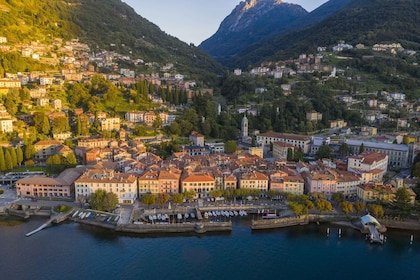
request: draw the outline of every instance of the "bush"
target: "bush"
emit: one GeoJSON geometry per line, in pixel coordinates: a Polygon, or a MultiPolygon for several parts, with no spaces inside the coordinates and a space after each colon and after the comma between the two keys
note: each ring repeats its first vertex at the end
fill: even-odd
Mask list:
{"type": "Polygon", "coordinates": [[[2,189],[0,189],[0,195],[4,193],[4,190],[2,189]]]}
{"type": "Polygon", "coordinates": [[[73,207],[72,206],[62,205],[61,206],[57,206],[55,209],[55,212],[62,213],[70,211],[73,207]]]}

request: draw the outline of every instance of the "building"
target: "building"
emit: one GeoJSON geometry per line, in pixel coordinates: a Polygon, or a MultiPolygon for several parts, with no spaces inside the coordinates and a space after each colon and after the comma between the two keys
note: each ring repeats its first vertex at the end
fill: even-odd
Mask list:
{"type": "Polygon", "coordinates": [[[287,159],[288,150],[290,149],[293,151],[295,150],[295,146],[294,146],[291,144],[286,143],[282,142],[274,142],[273,145],[273,157],[279,159],[287,159]]]}
{"type": "Polygon", "coordinates": [[[290,175],[285,172],[280,171],[270,175],[270,190],[277,191],[283,193],[289,193],[299,195],[304,193],[304,179],[299,175],[290,175]]]}
{"type": "Polygon", "coordinates": [[[323,116],[321,115],[323,114],[315,111],[311,111],[311,112],[306,113],[306,117],[307,121],[321,121],[323,116]]]}
{"type": "Polygon", "coordinates": [[[237,178],[232,174],[224,174],[223,177],[223,190],[234,189],[238,188],[237,187],[237,178]]]}
{"type": "Polygon", "coordinates": [[[195,131],[192,131],[189,137],[189,139],[192,143],[193,146],[197,146],[204,147],[205,138],[204,135],[201,134],[195,131]]]}
{"type": "Polygon", "coordinates": [[[142,174],[138,179],[138,192],[140,197],[141,197],[148,194],[158,194],[159,192],[159,183],[158,179],[159,175],[159,172],[154,170],[150,170],[142,174]]]}
{"type": "Polygon", "coordinates": [[[337,182],[335,176],[327,172],[322,172],[314,171],[310,176],[306,176],[305,179],[305,188],[307,193],[321,193],[330,196],[334,193],[337,192],[337,182]]]}
{"type": "Polygon", "coordinates": [[[0,122],[0,131],[4,133],[13,132],[13,120],[11,119],[1,119],[0,122]]]}
{"type": "Polygon", "coordinates": [[[112,192],[116,194],[118,198],[118,202],[122,204],[130,204],[134,203],[137,197],[137,178],[132,174],[118,173],[111,169],[89,169],[75,181],[75,196],[76,202],[88,201],[94,192],[100,189],[104,190],[107,192],[112,192]]]}
{"type": "Polygon", "coordinates": [[[102,131],[106,131],[119,130],[120,128],[120,118],[116,117],[114,118],[106,118],[100,119],[102,131]]]}
{"type": "Polygon", "coordinates": [[[102,148],[109,147],[109,143],[112,141],[110,139],[102,138],[96,138],[92,139],[82,139],[78,140],[78,145],[79,147],[94,148],[102,148]]]}
{"type": "Polygon", "coordinates": [[[374,170],[381,170],[385,174],[388,168],[388,156],[385,154],[372,151],[365,151],[358,155],[348,157],[347,169],[354,172],[359,171],[365,171],[370,172],[374,170]]]}
{"type": "Polygon", "coordinates": [[[406,168],[412,163],[412,159],[409,155],[409,147],[406,145],[399,144],[381,143],[361,140],[357,140],[348,139],[346,142],[353,154],[357,154],[359,151],[361,145],[363,144],[365,151],[372,151],[382,153],[388,155],[388,166],[396,168],[406,168]]]}
{"type": "Polygon", "coordinates": [[[159,171],[158,182],[158,189],[159,193],[178,194],[180,191],[180,182],[181,172],[179,169],[173,168],[169,168],[167,169],[163,169],[159,171]]]}
{"type": "Polygon", "coordinates": [[[241,126],[241,140],[244,142],[246,142],[248,139],[249,138],[248,133],[248,126],[249,128],[248,120],[245,113],[245,115],[242,119],[241,126]]]}
{"type": "Polygon", "coordinates": [[[189,173],[191,174],[186,174],[182,176],[181,181],[181,191],[182,193],[193,190],[196,194],[196,198],[206,198],[210,196],[210,191],[215,190],[215,179],[212,175],[205,173],[189,173]]]}
{"type": "Polygon", "coordinates": [[[256,171],[250,171],[242,173],[238,176],[239,189],[256,189],[262,191],[268,191],[269,184],[269,180],[267,176],[264,174],[260,172],[256,171]]]}
{"type": "Polygon", "coordinates": [[[280,142],[290,144],[297,148],[301,148],[302,152],[306,154],[310,151],[311,138],[310,136],[294,134],[281,133],[273,132],[267,132],[269,133],[264,133],[257,136],[257,143],[261,143],[263,145],[265,149],[269,149],[270,144],[276,142],[280,142]]]}
{"type": "Polygon", "coordinates": [[[36,153],[34,158],[39,161],[45,161],[49,157],[53,155],[57,154],[57,148],[62,145],[60,141],[54,140],[41,140],[34,144],[34,146],[36,153]]]}

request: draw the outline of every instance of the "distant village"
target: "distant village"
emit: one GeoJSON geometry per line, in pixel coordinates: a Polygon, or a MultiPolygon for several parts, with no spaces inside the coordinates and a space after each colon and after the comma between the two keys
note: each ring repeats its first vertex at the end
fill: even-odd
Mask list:
{"type": "MultiPolygon", "coordinates": [[[[67,169],[55,177],[38,176],[17,180],[16,187],[18,196],[58,199],[68,199],[78,202],[87,202],[92,194],[99,189],[116,193],[120,204],[131,204],[144,195],[161,193],[174,194],[194,191],[197,199],[209,199],[213,190],[244,189],[258,190],[263,197],[267,191],[297,194],[321,193],[329,197],[335,193],[342,193],[346,198],[357,199],[366,202],[377,201],[392,202],[399,187],[407,186],[413,205],[416,196],[411,187],[416,186],[419,180],[408,177],[390,176],[388,171],[392,170],[397,176],[399,170],[411,167],[420,149],[419,135],[409,131],[409,119],[403,118],[392,120],[398,123],[394,133],[379,134],[375,124],[391,119],[383,110],[404,110],[413,118],[418,118],[420,105],[407,102],[404,92],[372,92],[357,100],[346,94],[339,95],[339,101],[348,104],[363,103],[363,116],[372,125],[361,127],[348,127],[344,120],[331,120],[329,133],[315,136],[270,132],[248,131],[248,116],[259,112],[248,103],[234,109],[236,114],[244,114],[237,141],[238,145],[235,153],[225,154],[226,143],[213,141],[194,131],[180,151],[164,159],[149,151],[146,145],[172,140],[168,137],[160,134],[146,137],[132,137],[132,128],[137,124],[143,124],[151,128],[158,117],[162,122],[162,126],[170,125],[185,106],[168,106],[159,96],[151,94],[148,98],[160,109],[124,112],[124,118],[104,112],[85,112],[80,108],[74,108],[59,98],[51,98],[50,93],[60,89],[64,83],[87,83],[95,75],[100,75],[116,84],[128,86],[144,79],[155,85],[177,87],[186,90],[189,99],[198,94],[213,94],[213,89],[197,89],[196,81],[188,80],[169,61],[164,66],[108,51],[93,52],[87,45],[75,40],[66,42],[56,39],[53,45],[47,46],[34,42],[27,45],[9,45],[6,38],[0,36],[0,51],[18,51],[23,56],[52,65],[61,65],[59,72],[41,72],[7,73],[0,80],[0,94],[5,95],[12,91],[25,89],[29,91],[31,101],[23,103],[29,114],[10,115],[6,104],[0,105],[0,130],[2,134],[12,133],[24,124],[32,124],[34,112],[41,110],[47,113],[50,123],[57,117],[85,116],[92,125],[98,119],[101,131],[114,131],[118,136],[113,138],[95,136],[78,138],[74,147],[65,146],[65,140],[74,138],[71,130],[54,133],[52,139],[40,140],[33,144],[35,151],[33,161],[35,165],[44,166],[49,157],[58,154],[65,156],[73,152],[80,164],[76,167],[67,169]],[[141,75],[132,70],[119,67],[118,61],[128,61],[134,64],[141,64],[156,72],[141,75]],[[317,152],[323,145],[328,145],[334,153],[334,159],[316,159],[317,152]],[[305,155],[306,161],[293,161],[288,156],[299,151],[305,155]],[[349,150],[346,155],[340,154],[340,147],[345,143],[349,150]],[[97,73],[97,68],[107,68],[112,70],[109,74],[97,73]]],[[[327,47],[319,47],[316,55],[302,54],[298,59],[267,64],[250,70],[249,75],[267,75],[279,80],[284,76],[296,76],[317,71],[331,73],[320,79],[331,79],[343,74],[343,70],[324,63],[323,52],[327,52],[327,47]]],[[[378,52],[416,54],[397,44],[375,45],[371,50],[378,52]]],[[[306,114],[308,122],[316,122],[322,119],[322,113],[314,111],[306,114]]],[[[332,51],[339,55],[340,51],[354,47],[343,42],[333,47],[332,51]]],[[[284,95],[293,94],[293,83],[281,85],[284,95]]],[[[266,88],[255,88],[255,94],[263,93],[266,88]]],[[[234,74],[239,76],[244,74],[241,69],[235,69],[234,74]]],[[[218,114],[223,110],[219,104],[218,114]]],[[[361,50],[366,46],[357,45],[361,50]]]]}

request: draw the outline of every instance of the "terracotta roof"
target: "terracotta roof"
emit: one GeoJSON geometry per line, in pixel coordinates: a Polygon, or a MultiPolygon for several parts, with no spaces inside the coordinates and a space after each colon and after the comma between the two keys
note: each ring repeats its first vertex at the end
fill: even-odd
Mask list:
{"type": "Polygon", "coordinates": [[[302,141],[307,141],[311,140],[311,138],[310,136],[294,134],[281,133],[275,132],[268,132],[258,135],[258,136],[274,138],[278,138],[295,140],[302,141]]]}

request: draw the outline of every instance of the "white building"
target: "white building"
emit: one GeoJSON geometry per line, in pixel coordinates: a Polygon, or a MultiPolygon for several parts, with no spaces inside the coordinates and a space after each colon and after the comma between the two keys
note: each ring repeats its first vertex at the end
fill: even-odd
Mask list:
{"type": "Polygon", "coordinates": [[[0,131],[4,133],[11,132],[13,132],[13,120],[11,119],[4,119],[0,120],[0,131]]]}

